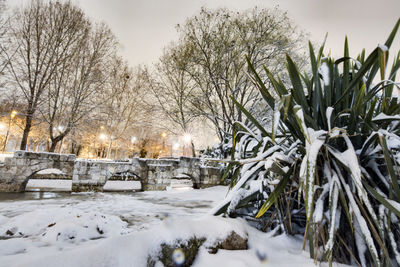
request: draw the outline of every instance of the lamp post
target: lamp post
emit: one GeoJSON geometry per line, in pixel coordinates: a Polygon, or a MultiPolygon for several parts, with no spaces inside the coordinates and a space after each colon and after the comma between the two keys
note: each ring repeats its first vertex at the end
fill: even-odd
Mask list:
{"type": "Polygon", "coordinates": [[[131,142],[132,148],[131,146],[132,154],[132,159],[134,156],[134,147],[137,140],[137,137],[136,136],[132,136],[131,138],[131,142]]]}
{"type": "Polygon", "coordinates": [[[107,139],[107,135],[103,133],[102,132],[99,136],[100,141],[101,139],[100,146],[100,157],[101,159],[104,155],[104,149],[103,145],[105,140],[107,139]]]}
{"type": "Polygon", "coordinates": [[[162,146],[162,150],[160,151],[160,155],[161,157],[161,153],[165,152],[165,142],[167,135],[167,133],[163,132],[161,135],[163,141],[162,146]]]}
{"type": "Polygon", "coordinates": [[[183,136],[184,144],[184,156],[187,156],[185,155],[190,153],[186,153],[187,151],[187,145],[190,145],[192,138],[190,134],[188,133],[187,133],[183,136]]]}
{"type": "MultiPolygon", "coordinates": [[[[59,125],[57,128],[57,131],[58,129],[59,133],[62,133],[63,129],[64,131],[64,127],[63,125],[59,125]]],[[[64,138],[62,138],[60,144],[59,152],[61,155],[62,151],[62,150],[64,138]]]]}

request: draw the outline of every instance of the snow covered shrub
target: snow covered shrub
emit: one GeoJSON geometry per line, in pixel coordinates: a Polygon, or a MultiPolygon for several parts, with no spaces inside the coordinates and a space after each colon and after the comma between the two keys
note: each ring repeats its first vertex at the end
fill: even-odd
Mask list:
{"type": "Polygon", "coordinates": [[[228,137],[223,140],[223,142],[214,144],[211,148],[209,147],[203,151],[202,152],[200,156],[205,158],[224,159],[229,157],[231,153],[232,149],[232,138],[228,137]]]}
{"type": "Polygon", "coordinates": [[[310,42],[309,45],[311,69],[310,74],[301,74],[291,58],[287,56],[287,69],[291,86],[285,86],[280,77],[276,77],[265,67],[266,76],[275,90],[275,97],[270,94],[260,76],[249,62],[250,76],[273,111],[273,129],[267,130],[235,100],[237,105],[252,123],[252,128],[237,121],[234,133],[232,160],[226,173],[231,173],[231,189],[225,201],[215,210],[215,214],[225,213],[231,216],[243,216],[254,220],[267,230],[277,227],[287,233],[302,233],[309,246],[310,256],[316,260],[336,261],[364,266],[379,266],[400,265],[400,186],[400,102],[394,91],[400,87],[395,82],[396,73],[400,67],[400,53],[396,55],[392,68],[387,67],[389,50],[400,24],[400,19],[384,45],[379,45],[367,58],[364,51],[355,59],[350,57],[346,38],[343,57],[336,60],[323,54],[324,44],[316,54],[310,42]],[[251,145],[252,155],[247,154],[251,145]]]}

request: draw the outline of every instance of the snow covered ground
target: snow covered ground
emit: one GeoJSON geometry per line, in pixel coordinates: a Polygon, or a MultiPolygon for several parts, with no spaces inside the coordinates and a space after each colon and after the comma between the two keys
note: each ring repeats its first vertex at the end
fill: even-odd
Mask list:
{"type": "MultiPolygon", "coordinates": [[[[207,215],[210,209],[224,198],[227,188],[222,186],[199,190],[176,190],[153,192],[129,193],[98,193],[82,194],[31,192],[20,194],[0,194],[0,266],[147,266],[147,255],[156,253],[161,243],[188,238],[194,235],[207,237],[208,244],[225,237],[233,230],[243,236],[248,236],[250,250],[242,251],[230,251],[220,249],[217,254],[209,254],[205,248],[201,248],[193,266],[217,266],[223,264],[230,266],[315,266],[306,252],[301,251],[302,239],[283,235],[274,237],[267,233],[262,233],[248,226],[243,220],[222,218],[207,215]]],[[[162,266],[160,262],[155,266],[162,266]]]]}
{"type": "Polygon", "coordinates": [[[104,190],[107,191],[126,191],[139,190],[141,189],[141,185],[140,181],[126,181],[112,180],[108,180],[104,186],[104,190]]]}
{"type": "MultiPolygon", "coordinates": [[[[70,192],[72,185],[72,180],[62,179],[30,179],[26,186],[26,191],[42,191],[63,192],[70,192]]],[[[141,185],[139,181],[128,181],[108,180],[104,186],[104,191],[128,191],[139,190],[141,189],[141,185]]]]}
{"type": "Polygon", "coordinates": [[[62,179],[30,179],[27,184],[25,190],[28,191],[54,191],[67,192],[71,191],[72,185],[72,180],[62,179]]]}

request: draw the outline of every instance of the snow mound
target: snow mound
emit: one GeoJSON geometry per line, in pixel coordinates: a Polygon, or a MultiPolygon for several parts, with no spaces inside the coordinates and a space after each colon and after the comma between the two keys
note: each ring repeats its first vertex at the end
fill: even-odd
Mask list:
{"type": "MultiPolygon", "coordinates": [[[[49,245],[59,242],[65,242],[76,243],[123,234],[127,232],[127,223],[123,221],[118,217],[113,215],[105,215],[95,212],[84,212],[78,209],[72,208],[55,208],[51,209],[44,209],[26,213],[10,218],[4,216],[0,217],[1,224],[0,227],[0,238],[16,238],[21,237],[28,238],[45,243],[49,245]]],[[[1,250],[0,256],[4,250],[1,250]]]]}
{"type": "MultiPolygon", "coordinates": [[[[83,243],[78,247],[69,247],[58,251],[48,247],[37,248],[37,253],[24,253],[9,255],[16,252],[23,252],[24,248],[17,239],[3,254],[8,256],[3,257],[0,266],[112,266],[126,266],[145,267],[148,263],[149,256],[159,255],[161,243],[173,245],[183,240],[187,240],[194,237],[207,239],[200,248],[200,250],[192,266],[217,266],[221,264],[232,266],[247,266],[251,267],[264,266],[292,266],[295,262],[297,267],[315,266],[306,252],[301,251],[302,239],[290,237],[284,235],[273,237],[267,233],[263,233],[251,227],[243,219],[233,219],[211,216],[205,216],[198,219],[184,219],[177,217],[167,219],[160,225],[145,231],[135,232],[124,235],[117,235],[109,238],[83,243]],[[221,249],[215,254],[210,254],[206,248],[216,244],[227,237],[233,231],[248,240],[249,250],[231,251],[221,249]]],[[[70,242],[68,234],[84,225],[78,223],[71,217],[67,217],[76,222],[70,225],[70,220],[64,220],[57,229],[56,224],[46,231],[46,236],[51,236],[50,241],[54,243],[54,238],[58,237],[60,242],[60,236],[54,234],[62,231],[62,241],[70,242]]],[[[97,235],[93,229],[89,230],[92,226],[88,226],[86,234],[79,236],[86,238],[97,235]]],[[[89,225],[88,219],[93,218],[93,214],[82,218],[89,225]]],[[[161,262],[157,262],[156,266],[162,266],[161,262]]]]}

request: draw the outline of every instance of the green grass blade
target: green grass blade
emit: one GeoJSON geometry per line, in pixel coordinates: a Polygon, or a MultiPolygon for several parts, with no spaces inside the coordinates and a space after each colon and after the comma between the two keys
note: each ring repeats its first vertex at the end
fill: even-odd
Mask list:
{"type": "Polygon", "coordinates": [[[286,54],[287,64],[287,68],[293,87],[293,89],[292,94],[296,102],[303,107],[304,112],[307,112],[308,108],[308,106],[300,76],[297,67],[288,54],[287,56],[286,54]]]}
{"type": "Polygon", "coordinates": [[[375,49],[370,55],[355,76],[339,98],[334,105],[334,107],[339,104],[341,100],[347,96],[352,88],[358,83],[362,82],[362,78],[372,66],[376,63],[378,56],[378,49],[375,49]]]}
{"type": "Polygon", "coordinates": [[[230,96],[230,97],[238,108],[242,111],[249,120],[260,130],[263,136],[267,136],[271,137],[271,134],[267,132],[264,128],[257,120],[257,119],[252,116],[250,112],[241,105],[234,97],[230,96]]]}
{"type": "MultiPolygon", "coordinates": [[[[292,166],[289,170],[283,177],[274,190],[269,196],[260,209],[255,218],[259,218],[265,214],[269,209],[277,200],[278,198],[282,193],[289,181],[293,171],[294,167],[294,165],[292,165],[292,166]]],[[[281,168],[275,164],[275,163],[273,164],[276,165],[276,168],[281,168]]],[[[284,172],[283,169],[282,172],[284,172]]]]}
{"type": "Polygon", "coordinates": [[[393,213],[398,217],[400,218],[400,210],[397,209],[388,201],[374,189],[365,181],[363,179],[363,184],[369,193],[374,196],[375,200],[376,199],[389,210],[393,213]]]}
{"type": "Polygon", "coordinates": [[[268,91],[264,83],[258,74],[253,65],[250,61],[250,60],[246,55],[246,61],[247,59],[248,66],[254,76],[254,77],[256,84],[256,85],[261,93],[262,96],[266,101],[270,107],[270,108],[274,110],[275,108],[275,100],[268,91]]]}

